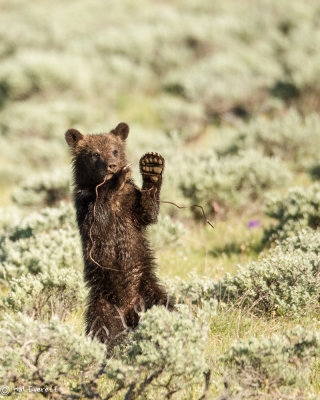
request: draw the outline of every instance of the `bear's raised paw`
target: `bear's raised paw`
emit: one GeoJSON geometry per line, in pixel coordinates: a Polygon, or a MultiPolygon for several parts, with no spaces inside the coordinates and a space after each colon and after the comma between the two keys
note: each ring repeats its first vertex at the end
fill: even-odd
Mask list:
{"type": "Polygon", "coordinates": [[[140,170],[143,176],[143,179],[148,180],[155,183],[159,181],[159,177],[161,177],[164,167],[165,163],[164,159],[160,154],[153,152],[149,152],[140,158],[140,170]]]}

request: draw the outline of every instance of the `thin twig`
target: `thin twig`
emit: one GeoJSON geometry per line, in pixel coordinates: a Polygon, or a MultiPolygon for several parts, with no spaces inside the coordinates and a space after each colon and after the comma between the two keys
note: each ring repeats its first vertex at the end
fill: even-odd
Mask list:
{"type": "Polygon", "coordinates": [[[106,175],[103,181],[95,187],[96,198],[95,201],[93,208],[93,220],[90,228],[89,235],[91,242],[92,245],[89,253],[89,257],[91,260],[93,262],[98,266],[103,269],[108,269],[113,270],[119,272],[119,270],[111,268],[108,268],[104,267],[97,262],[92,256],[92,252],[94,247],[94,241],[92,237],[92,229],[95,222],[95,217],[96,209],[98,198],[98,189],[103,185],[104,185],[107,179],[107,175],[106,175]]]}
{"type": "Polygon", "coordinates": [[[173,202],[160,200],[155,200],[158,201],[160,203],[169,204],[173,205],[180,209],[182,209],[196,207],[201,209],[203,216],[207,224],[208,223],[214,230],[214,228],[213,224],[209,221],[204,210],[202,206],[197,204],[193,204],[189,206],[180,206],[173,202]]]}
{"type": "MultiPolygon", "coordinates": [[[[204,210],[202,206],[197,204],[193,204],[188,206],[182,206],[170,201],[167,201],[156,199],[156,197],[155,197],[158,190],[157,187],[154,193],[154,200],[160,203],[173,205],[178,208],[181,209],[191,208],[193,207],[200,208],[202,212],[204,218],[207,224],[208,223],[214,230],[214,227],[212,223],[208,219],[204,210]]],[[[143,190],[137,188],[141,193],[145,192],[149,192],[153,190],[154,188],[155,187],[151,187],[151,188],[143,190]]]]}

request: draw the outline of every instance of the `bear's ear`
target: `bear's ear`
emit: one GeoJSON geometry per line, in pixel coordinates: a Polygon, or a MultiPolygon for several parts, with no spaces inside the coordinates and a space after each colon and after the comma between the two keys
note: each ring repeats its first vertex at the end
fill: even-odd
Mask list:
{"type": "Polygon", "coordinates": [[[129,127],[126,123],[122,122],[118,124],[116,128],[111,131],[114,135],[120,137],[123,141],[128,137],[129,131],[129,127]]]}
{"type": "Polygon", "coordinates": [[[79,130],[73,129],[69,129],[65,134],[65,138],[67,143],[70,147],[71,149],[75,149],[78,143],[78,142],[85,136],[78,131],[79,130]]]}

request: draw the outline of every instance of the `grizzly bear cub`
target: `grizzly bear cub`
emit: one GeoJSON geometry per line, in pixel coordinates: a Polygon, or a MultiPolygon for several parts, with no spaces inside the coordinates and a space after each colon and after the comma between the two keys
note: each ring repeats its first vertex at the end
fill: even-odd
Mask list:
{"type": "Polygon", "coordinates": [[[146,153],[140,160],[140,169],[143,180],[142,191],[138,188],[130,178],[130,169],[125,157],[125,141],[129,132],[128,124],[121,123],[108,134],[84,135],[74,129],[69,129],[64,136],[73,154],[74,186],[74,199],[78,225],[81,237],[84,261],[84,277],[89,289],[89,298],[86,314],[86,333],[111,346],[119,341],[125,332],[137,326],[139,318],[138,312],[148,309],[154,305],[163,305],[172,310],[173,303],[159,283],[154,271],[154,259],[145,235],[145,230],[148,225],[156,222],[159,209],[159,195],[162,182],[162,174],[164,167],[164,158],[156,153],[146,153]]]}

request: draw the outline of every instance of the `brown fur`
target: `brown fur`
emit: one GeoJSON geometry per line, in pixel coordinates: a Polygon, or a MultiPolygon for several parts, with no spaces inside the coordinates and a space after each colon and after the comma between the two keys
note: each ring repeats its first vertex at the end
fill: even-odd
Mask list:
{"type": "Polygon", "coordinates": [[[148,153],[139,161],[143,179],[142,190],[138,189],[130,178],[130,170],[127,166],[125,151],[125,140],[128,136],[129,128],[126,124],[121,123],[108,134],[84,135],[73,129],[66,131],[66,140],[72,151],[74,174],[74,198],[77,215],[77,220],[82,242],[84,262],[84,276],[89,289],[89,298],[86,316],[86,333],[96,337],[101,341],[112,345],[118,341],[126,330],[137,327],[138,321],[137,311],[145,310],[156,304],[165,305],[171,309],[173,305],[165,291],[160,285],[154,272],[154,259],[145,235],[146,226],[156,222],[159,209],[158,199],[162,181],[163,159],[159,154],[148,153]],[[98,184],[102,183],[107,174],[107,180],[100,188],[96,199],[95,189],[98,184]],[[92,225],[93,249],[90,237],[90,229],[92,225]],[[95,221],[93,216],[95,202],[95,221]],[[92,247],[92,257],[89,256],[92,247]]]}

